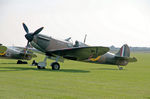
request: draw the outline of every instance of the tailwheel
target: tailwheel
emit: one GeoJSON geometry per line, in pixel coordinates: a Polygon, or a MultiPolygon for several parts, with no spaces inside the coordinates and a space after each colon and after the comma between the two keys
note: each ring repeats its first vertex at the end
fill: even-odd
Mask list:
{"type": "Polygon", "coordinates": [[[123,67],[121,67],[118,65],[119,70],[123,70],[123,67]]]}
{"type": "Polygon", "coordinates": [[[120,67],[119,70],[123,70],[123,67],[120,67]]]}
{"type": "Polygon", "coordinates": [[[52,66],[52,70],[59,70],[60,68],[60,66],[58,62],[54,62],[50,65],[52,66]]]}

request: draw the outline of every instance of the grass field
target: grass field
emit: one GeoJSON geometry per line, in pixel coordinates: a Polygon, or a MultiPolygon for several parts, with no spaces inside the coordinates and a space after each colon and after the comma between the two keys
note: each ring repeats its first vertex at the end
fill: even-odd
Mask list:
{"type": "MultiPolygon", "coordinates": [[[[131,55],[134,56],[138,59],[138,62],[129,64],[126,66],[124,70],[118,70],[117,66],[97,64],[86,63],[73,61],[65,61],[65,63],[61,63],[61,71],[52,71],[50,66],[48,64],[47,69],[43,70],[39,70],[35,67],[27,65],[19,65],[15,64],[17,60],[6,60],[4,59],[0,60],[0,99],[150,99],[150,53],[135,53],[131,55]]],[[[36,58],[37,61],[43,60],[43,56],[38,57],[40,58],[36,58]]],[[[53,61],[48,60],[49,63],[53,61]]],[[[29,61],[30,64],[33,61],[29,61]]]]}

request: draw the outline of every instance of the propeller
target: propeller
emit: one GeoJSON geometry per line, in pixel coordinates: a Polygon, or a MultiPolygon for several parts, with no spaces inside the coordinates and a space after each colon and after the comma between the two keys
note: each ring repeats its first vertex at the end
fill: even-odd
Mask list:
{"type": "Polygon", "coordinates": [[[86,39],[87,35],[86,33],[84,40],[84,44],[86,41],[86,39]]]}
{"type": "Polygon", "coordinates": [[[42,31],[44,27],[42,27],[38,29],[33,33],[29,33],[29,29],[28,28],[25,24],[26,23],[22,23],[23,25],[23,27],[26,33],[25,37],[27,40],[28,41],[25,49],[25,55],[26,55],[28,47],[29,47],[29,43],[33,40],[34,36],[38,34],[42,31]]]}
{"type": "Polygon", "coordinates": [[[31,42],[33,40],[34,36],[35,35],[39,34],[43,29],[45,27],[42,27],[38,29],[33,33],[29,33],[28,27],[23,23],[23,27],[27,34],[26,33],[25,38],[29,41],[27,42],[31,42]]]}

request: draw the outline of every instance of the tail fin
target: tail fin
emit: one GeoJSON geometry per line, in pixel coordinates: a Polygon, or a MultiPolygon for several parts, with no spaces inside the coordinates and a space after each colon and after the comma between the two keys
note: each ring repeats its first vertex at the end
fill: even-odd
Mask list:
{"type": "Polygon", "coordinates": [[[126,44],[124,44],[116,54],[116,56],[123,57],[130,57],[130,50],[128,45],[126,44]]]}

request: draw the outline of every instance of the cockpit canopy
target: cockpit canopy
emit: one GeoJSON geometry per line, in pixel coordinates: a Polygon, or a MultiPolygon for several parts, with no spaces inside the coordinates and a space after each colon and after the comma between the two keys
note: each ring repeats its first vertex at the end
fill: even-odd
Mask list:
{"type": "Polygon", "coordinates": [[[87,47],[89,45],[86,45],[86,44],[76,40],[74,46],[72,47],[87,47]]]}

